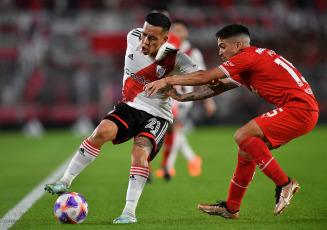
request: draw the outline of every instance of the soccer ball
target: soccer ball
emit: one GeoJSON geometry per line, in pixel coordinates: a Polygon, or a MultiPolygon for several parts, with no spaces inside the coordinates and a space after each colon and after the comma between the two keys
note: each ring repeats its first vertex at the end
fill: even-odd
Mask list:
{"type": "Polygon", "coordinates": [[[63,194],[59,196],[55,203],[54,210],[55,217],[62,223],[69,223],[71,224],[80,223],[84,221],[88,213],[88,205],[84,197],[81,195],[75,192],[69,192],[63,194]]]}

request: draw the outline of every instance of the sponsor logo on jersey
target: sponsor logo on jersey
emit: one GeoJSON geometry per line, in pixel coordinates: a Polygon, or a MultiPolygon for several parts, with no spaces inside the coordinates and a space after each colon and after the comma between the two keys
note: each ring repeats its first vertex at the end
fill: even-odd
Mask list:
{"type": "Polygon", "coordinates": [[[156,70],[156,74],[158,78],[160,78],[164,75],[167,68],[163,66],[157,65],[156,70]]]}
{"type": "Polygon", "coordinates": [[[147,84],[151,82],[152,81],[145,80],[147,79],[143,76],[139,76],[134,73],[132,73],[129,71],[130,70],[126,68],[125,73],[131,77],[133,79],[138,81],[139,83],[147,85],[145,84],[147,84]]]}

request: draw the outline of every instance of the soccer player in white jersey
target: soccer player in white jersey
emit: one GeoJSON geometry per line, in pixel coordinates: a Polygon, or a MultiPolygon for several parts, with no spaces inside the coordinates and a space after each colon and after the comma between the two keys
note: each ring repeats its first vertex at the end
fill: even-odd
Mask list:
{"type": "Polygon", "coordinates": [[[168,37],[167,35],[171,24],[169,19],[165,15],[158,13],[149,13],[146,18],[143,28],[134,29],[127,34],[127,46],[125,58],[124,76],[123,83],[123,98],[103,119],[89,138],[85,139],[75,154],[62,178],[58,182],[51,184],[46,184],[44,189],[51,193],[60,195],[68,190],[74,178],[88,165],[96,158],[102,145],[109,141],[114,144],[118,144],[134,138],[131,167],[125,207],[120,217],[116,218],[113,222],[115,224],[120,224],[137,222],[135,212],[137,204],[149,174],[149,168],[148,161],[153,160],[162,146],[166,130],[168,126],[173,120],[173,116],[171,111],[172,103],[172,99],[160,91],[151,98],[147,98],[142,88],[148,83],[160,79],[166,76],[180,75],[200,70],[186,54],[176,49],[167,42],[168,37]]]}

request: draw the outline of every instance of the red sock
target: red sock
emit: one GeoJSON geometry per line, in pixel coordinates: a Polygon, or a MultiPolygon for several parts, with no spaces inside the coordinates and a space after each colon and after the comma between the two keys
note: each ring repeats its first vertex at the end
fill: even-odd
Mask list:
{"type": "Polygon", "coordinates": [[[241,142],[239,146],[240,148],[251,156],[251,158],[255,160],[257,165],[262,171],[267,176],[272,180],[275,182],[276,186],[281,185],[282,185],[288,182],[288,176],[283,172],[278,163],[273,157],[265,143],[260,139],[252,136],[253,137],[248,137],[241,142]]]}
{"type": "Polygon", "coordinates": [[[248,160],[244,158],[240,155],[238,155],[238,161],[235,172],[232,179],[230,184],[228,197],[227,200],[227,204],[228,208],[231,212],[235,212],[239,210],[240,208],[241,202],[246,190],[254,175],[256,165],[254,160],[248,160]]]}
{"type": "Polygon", "coordinates": [[[165,136],[164,143],[163,154],[162,163],[161,161],[161,166],[167,166],[168,157],[169,157],[173,144],[174,138],[174,131],[173,133],[169,133],[167,132],[165,136]]]}

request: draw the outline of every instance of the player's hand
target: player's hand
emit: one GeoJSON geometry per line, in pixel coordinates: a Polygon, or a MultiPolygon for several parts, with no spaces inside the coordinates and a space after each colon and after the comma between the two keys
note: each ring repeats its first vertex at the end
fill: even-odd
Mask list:
{"type": "Polygon", "coordinates": [[[212,88],[213,88],[219,85],[220,81],[220,79],[217,79],[213,80],[209,83],[208,84],[209,87],[212,88]]]}
{"type": "Polygon", "coordinates": [[[177,90],[173,87],[172,87],[168,90],[164,91],[164,93],[174,99],[174,100],[181,101],[181,94],[177,92],[177,90]]]}
{"type": "Polygon", "coordinates": [[[146,84],[143,88],[144,92],[145,90],[145,94],[148,98],[149,97],[155,94],[158,90],[163,88],[167,86],[167,82],[166,82],[165,78],[146,84]]]}

